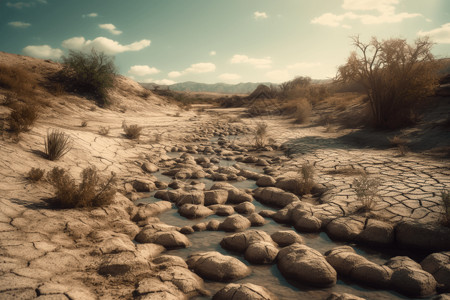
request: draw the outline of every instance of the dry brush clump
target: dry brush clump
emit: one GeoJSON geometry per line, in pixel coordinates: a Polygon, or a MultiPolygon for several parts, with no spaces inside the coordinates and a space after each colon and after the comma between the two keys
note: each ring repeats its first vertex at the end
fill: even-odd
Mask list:
{"type": "Polygon", "coordinates": [[[107,136],[108,135],[110,131],[110,127],[109,126],[107,127],[101,126],[98,131],[99,134],[103,136],[107,136]]]}
{"type": "Polygon", "coordinates": [[[301,166],[300,170],[301,180],[301,184],[299,188],[298,194],[301,195],[310,194],[315,184],[314,178],[315,172],[314,166],[312,164],[306,163],[301,166]]]}
{"type": "Polygon", "coordinates": [[[116,192],[116,185],[117,181],[115,173],[112,172],[110,177],[103,179],[98,173],[97,169],[94,167],[88,167],[81,172],[81,180],[80,184],[77,184],[67,171],[61,168],[55,167],[47,174],[47,180],[55,189],[55,197],[50,200],[50,204],[55,207],[62,208],[96,207],[107,205],[111,203],[116,192]]]}
{"type": "Polygon", "coordinates": [[[264,122],[257,122],[256,125],[256,127],[254,131],[254,143],[256,148],[258,149],[263,148],[266,146],[268,137],[268,124],[264,122]]]}
{"type": "Polygon", "coordinates": [[[3,64],[0,64],[0,87],[8,90],[19,98],[24,98],[24,100],[28,99],[35,96],[35,91],[37,86],[36,79],[32,74],[22,66],[18,65],[13,65],[11,66],[3,64]]]}
{"type": "Polygon", "coordinates": [[[374,124],[378,128],[397,128],[409,125],[416,121],[418,113],[417,109],[420,102],[428,96],[433,94],[438,82],[438,73],[439,65],[431,53],[432,44],[427,37],[417,39],[413,45],[408,44],[406,39],[391,39],[380,41],[374,38],[368,43],[361,42],[359,37],[354,37],[353,41],[356,51],[352,52],[345,65],[338,67],[337,81],[346,83],[355,82],[363,87],[368,97],[374,124]]]}
{"type": "Polygon", "coordinates": [[[9,117],[9,129],[16,134],[30,130],[39,116],[39,110],[37,106],[32,104],[22,103],[24,104],[18,104],[14,105],[9,117]]]}
{"type": "Polygon", "coordinates": [[[128,139],[139,139],[141,132],[143,128],[140,126],[136,124],[128,125],[124,122],[123,121],[122,125],[125,135],[128,139]]]}
{"type": "Polygon", "coordinates": [[[311,115],[312,111],[312,106],[310,102],[306,99],[302,99],[298,101],[298,102],[295,109],[296,109],[294,114],[295,122],[299,124],[303,124],[307,122],[309,119],[311,115]]]}
{"type": "Polygon", "coordinates": [[[376,201],[379,197],[378,192],[378,188],[380,184],[379,180],[375,178],[371,178],[365,173],[358,178],[354,180],[352,186],[356,193],[357,198],[361,203],[361,209],[367,212],[371,210],[376,205],[376,201]]]}
{"type": "Polygon", "coordinates": [[[34,167],[28,172],[27,177],[27,179],[33,182],[37,182],[41,180],[43,177],[45,173],[45,170],[38,168],[34,168],[34,167]]]}
{"type": "Polygon", "coordinates": [[[443,203],[444,209],[444,214],[445,212],[443,223],[446,226],[450,227],[450,190],[449,190],[446,189],[441,192],[441,198],[443,203]]]}
{"type": "Polygon", "coordinates": [[[45,148],[45,154],[48,159],[53,161],[57,160],[63,156],[72,149],[71,139],[70,136],[62,131],[56,130],[52,130],[51,132],[47,132],[47,136],[44,140],[45,148]]]}

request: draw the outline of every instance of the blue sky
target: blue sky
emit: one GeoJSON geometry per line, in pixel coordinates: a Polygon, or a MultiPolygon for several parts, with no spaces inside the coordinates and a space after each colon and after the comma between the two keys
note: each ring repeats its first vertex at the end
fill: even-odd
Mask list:
{"type": "Polygon", "coordinates": [[[69,50],[88,51],[93,47],[114,57],[120,73],[142,82],[154,82],[161,84],[189,81],[210,83],[221,82],[282,82],[298,76],[308,76],[318,79],[334,77],[338,66],[344,63],[352,49],[350,36],[359,35],[364,42],[375,36],[382,39],[394,37],[406,38],[410,42],[423,35],[429,35],[436,44],[432,52],[438,57],[450,57],[450,0],[235,0],[4,0],[0,0],[0,51],[57,60],[69,50]]]}

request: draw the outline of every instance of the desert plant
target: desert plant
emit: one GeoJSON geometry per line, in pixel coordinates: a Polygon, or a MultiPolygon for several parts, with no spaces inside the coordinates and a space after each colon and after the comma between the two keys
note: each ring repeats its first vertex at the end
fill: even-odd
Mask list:
{"type": "Polygon", "coordinates": [[[362,210],[366,211],[370,211],[374,207],[376,199],[378,198],[378,188],[380,184],[379,180],[374,178],[369,178],[367,174],[363,173],[361,176],[353,181],[353,189],[355,190],[357,198],[362,204],[362,210]]]}
{"type": "Polygon", "coordinates": [[[438,73],[439,65],[435,60],[431,52],[432,44],[427,37],[416,40],[414,45],[408,45],[405,39],[392,39],[380,41],[373,37],[370,43],[362,43],[358,37],[353,37],[353,43],[358,52],[352,52],[345,65],[339,67],[336,80],[344,83],[355,82],[363,86],[367,94],[375,126],[383,128],[396,128],[411,124],[416,116],[418,102],[433,93],[438,81],[438,73]]]}
{"type": "Polygon", "coordinates": [[[34,167],[28,172],[27,177],[28,179],[33,182],[37,182],[41,180],[45,173],[45,170],[38,168],[34,168],[34,167]]]}
{"type": "Polygon", "coordinates": [[[44,141],[45,143],[45,153],[48,159],[53,161],[57,160],[63,156],[69,151],[71,150],[71,140],[70,136],[61,131],[57,130],[52,130],[51,132],[47,132],[47,136],[44,141]]]}
{"type": "Polygon", "coordinates": [[[441,192],[441,198],[443,202],[444,208],[444,214],[445,212],[444,221],[444,225],[446,226],[450,226],[450,190],[449,190],[446,189],[441,192]]]}
{"type": "Polygon", "coordinates": [[[110,104],[107,93],[109,88],[113,87],[114,80],[116,73],[116,67],[112,58],[102,52],[98,52],[93,49],[90,53],[70,51],[68,56],[64,56],[62,59],[63,65],[62,76],[72,90],[76,92],[90,94],[95,97],[100,106],[104,106],[110,104]]]}
{"type": "Polygon", "coordinates": [[[312,164],[306,163],[301,166],[300,172],[301,176],[301,184],[300,188],[298,192],[300,195],[309,194],[310,194],[313,187],[315,183],[314,180],[314,176],[315,172],[314,167],[312,164]]]}
{"type": "Polygon", "coordinates": [[[15,94],[19,98],[29,99],[35,96],[36,79],[31,72],[26,69],[23,65],[12,65],[0,64],[0,87],[4,88],[15,94]]]}
{"type": "Polygon", "coordinates": [[[84,120],[82,121],[80,126],[83,127],[87,127],[88,123],[86,120],[84,120]]]}
{"type": "Polygon", "coordinates": [[[29,104],[20,104],[13,108],[10,114],[9,121],[9,126],[11,131],[18,133],[30,130],[35,122],[39,115],[37,106],[29,104]]]}
{"type": "Polygon", "coordinates": [[[105,136],[107,136],[109,133],[110,129],[109,125],[108,127],[101,126],[98,131],[99,134],[105,136]]]}
{"type": "Polygon", "coordinates": [[[295,122],[299,124],[301,124],[306,123],[309,119],[311,115],[312,107],[309,101],[305,99],[301,99],[297,104],[296,108],[295,117],[295,122]]]}
{"type": "Polygon", "coordinates": [[[255,147],[258,148],[262,148],[266,146],[268,134],[268,127],[267,123],[263,122],[257,122],[256,125],[256,129],[255,127],[254,133],[255,147]]]}
{"type": "Polygon", "coordinates": [[[129,125],[123,124],[123,128],[125,133],[125,136],[129,139],[139,139],[142,129],[142,127],[137,125],[138,124],[129,125]]]}
{"type": "Polygon", "coordinates": [[[93,207],[97,207],[107,205],[111,203],[116,192],[116,175],[112,172],[110,177],[107,179],[102,179],[98,173],[96,167],[89,167],[83,170],[81,174],[81,182],[78,186],[74,179],[62,168],[54,167],[47,175],[48,182],[55,188],[56,194],[54,198],[50,202],[53,206],[61,208],[93,207]]]}

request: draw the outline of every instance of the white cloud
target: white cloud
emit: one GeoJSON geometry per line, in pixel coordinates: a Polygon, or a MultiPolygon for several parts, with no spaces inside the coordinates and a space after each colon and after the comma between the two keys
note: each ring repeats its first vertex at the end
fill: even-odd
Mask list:
{"type": "Polygon", "coordinates": [[[13,27],[20,28],[26,28],[32,25],[29,23],[18,21],[12,21],[14,22],[10,22],[7,24],[13,27]]]}
{"type": "Polygon", "coordinates": [[[33,7],[38,3],[43,4],[47,4],[47,1],[45,0],[35,0],[37,1],[33,1],[21,2],[22,1],[16,2],[7,2],[5,6],[10,7],[18,9],[33,7]]]}
{"type": "Polygon", "coordinates": [[[209,55],[211,56],[215,56],[216,55],[216,51],[210,51],[209,55]]]}
{"type": "Polygon", "coordinates": [[[176,78],[181,76],[182,74],[182,72],[174,71],[170,72],[169,71],[168,76],[171,78],[176,78]]]}
{"type": "Polygon", "coordinates": [[[238,81],[241,77],[240,75],[232,73],[224,73],[220,75],[219,74],[218,78],[223,81],[228,82],[234,82],[238,81]]]}
{"type": "Polygon", "coordinates": [[[98,17],[98,14],[96,13],[91,13],[87,14],[83,14],[82,17],[83,18],[90,17],[88,18],[93,18],[98,17]]]}
{"type": "Polygon", "coordinates": [[[291,76],[287,70],[273,70],[266,73],[267,79],[268,77],[270,81],[275,83],[279,83],[287,81],[291,79],[291,76]]]}
{"type": "Polygon", "coordinates": [[[152,67],[150,67],[147,65],[133,65],[135,66],[131,66],[129,71],[127,72],[130,74],[138,76],[144,76],[149,75],[156,74],[160,72],[161,71],[156,68],[152,67]]]}
{"type": "Polygon", "coordinates": [[[308,69],[316,67],[321,66],[321,63],[319,62],[301,62],[293,64],[287,66],[287,69],[300,70],[308,69]]]}
{"type": "Polygon", "coordinates": [[[112,34],[114,35],[118,35],[122,33],[122,31],[116,29],[115,25],[111,24],[99,24],[98,27],[104,29],[108,31],[112,34]]]}
{"type": "Polygon", "coordinates": [[[103,37],[98,37],[93,40],[87,40],[83,37],[73,37],[62,42],[63,47],[71,50],[87,52],[94,48],[95,50],[103,52],[108,55],[113,55],[124,52],[133,51],[139,51],[149,46],[152,41],[145,39],[126,45],[122,45],[116,41],[103,37]]]}
{"type": "Polygon", "coordinates": [[[418,13],[406,13],[408,12],[395,13],[396,7],[400,0],[344,0],[342,6],[348,12],[341,14],[325,13],[318,17],[312,19],[311,24],[318,24],[332,27],[336,27],[340,26],[344,28],[351,28],[351,26],[347,24],[343,24],[344,21],[349,20],[356,20],[366,25],[375,24],[380,24],[399,23],[406,19],[423,16],[418,13]],[[353,11],[365,11],[374,12],[371,14],[367,13],[363,14],[354,13],[353,11]]]}
{"type": "Polygon", "coordinates": [[[261,59],[251,58],[246,55],[235,54],[231,59],[230,62],[234,64],[249,64],[261,69],[268,68],[270,68],[270,66],[272,62],[270,57],[263,58],[261,59]]]}
{"type": "Polygon", "coordinates": [[[255,19],[264,19],[268,18],[267,14],[264,12],[255,11],[253,15],[255,19]]]}
{"type": "Polygon", "coordinates": [[[198,64],[193,64],[183,72],[187,73],[203,73],[214,72],[216,68],[215,64],[211,63],[196,63],[198,64]]]}
{"type": "Polygon", "coordinates": [[[148,83],[154,83],[160,85],[171,85],[176,83],[175,81],[168,79],[155,80],[151,78],[147,78],[147,79],[142,80],[139,82],[148,83]]]}
{"type": "Polygon", "coordinates": [[[60,58],[63,54],[63,50],[56,48],[57,49],[52,48],[48,45],[29,45],[31,46],[26,46],[22,51],[25,55],[43,59],[56,59],[60,58]]]}
{"type": "Polygon", "coordinates": [[[450,23],[446,23],[441,26],[441,27],[433,29],[429,31],[419,31],[418,34],[420,36],[430,36],[433,42],[444,44],[450,44],[450,23]]]}

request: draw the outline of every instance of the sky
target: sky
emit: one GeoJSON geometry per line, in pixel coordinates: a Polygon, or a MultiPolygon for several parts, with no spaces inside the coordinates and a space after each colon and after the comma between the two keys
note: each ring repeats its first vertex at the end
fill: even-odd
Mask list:
{"type": "Polygon", "coordinates": [[[0,51],[58,61],[71,50],[89,52],[93,48],[113,56],[120,74],[130,77],[139,82],[153,82],[157,84],[170,84],[187,81],[210,83],[267,82],[280,83],[298,76],[308,76],[314,79],[334,78],[338,66],[344,64],[353,48],[351,37],[358,35],[362,41],[370,41],[372,36],[380,39],[403,38],[412,43],[419,37],[429,35],[435,44],[432,53],[439,58],[450,57],[450,0],[127,0],[0,0],[0,51]]]}

